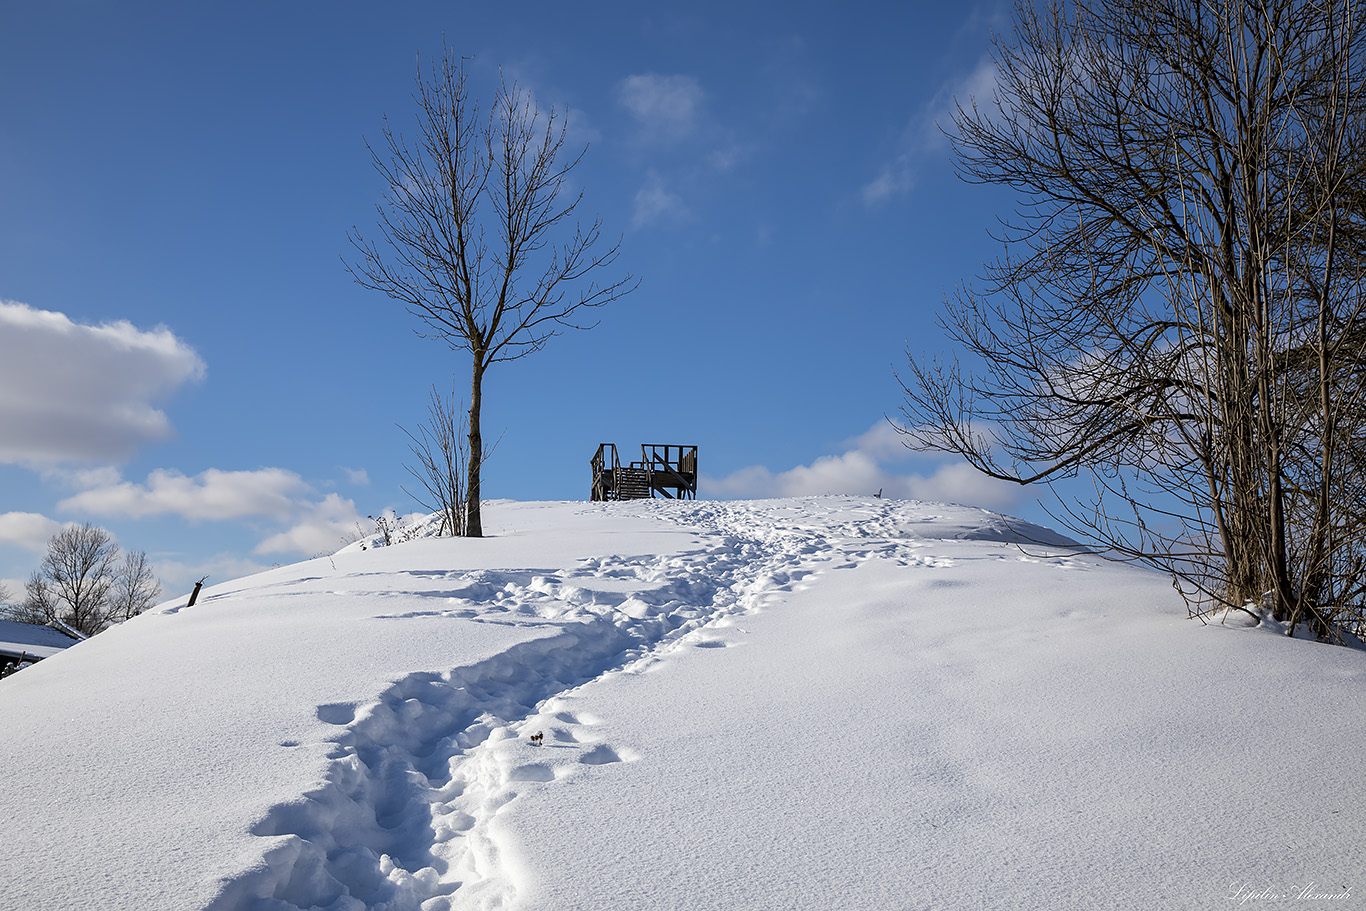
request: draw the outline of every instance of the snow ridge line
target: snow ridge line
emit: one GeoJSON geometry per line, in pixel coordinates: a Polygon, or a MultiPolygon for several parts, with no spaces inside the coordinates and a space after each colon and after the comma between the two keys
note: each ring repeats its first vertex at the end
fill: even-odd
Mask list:
{"type": "MultiPolygon", "coordinates": [[[[553,781],[557,771],[547,764],[510,765],[504,741],[520,738],[520,729],[540,713],[556,711],[570,691],[610,673],[638,671],[678,645],[684,636],[756,609],[768,593],[789,589],[830,556],[817,531],[748,528],[741,511],[700,503],[678,518],[716,542],[699,550],[661,557],[592,559],[562,573],[545,576],[484,571],[468,574],[471,594],[499,590],[503,613],[558,630],[557,634],[520,644],[483,662],[441,674],[421,673],[402,678],[357,714],[348,706],[320,706],[319,718],[341,725],[323,787],[271,810],[252,833],[271,840],[253,871],[226,883],[208,911],[250,908],[262,911],[440,911],[506,908],[517,890],[491,823],[526,781],[553,781]],[[631,579],[642,587],[614,598],[595,591],[590,599],[572,581],[576,577],[631,579]]],[[[621,760],[622,754],[605,745],[591,745],[578,761],[590,765],[621,760]]],[[[570,726],[562,736],[577,743],[570,730],[592,721],[559,711],[555,717],[570,726]]],[[[473,619],[469,607],[443,612],[473,619]]]]}

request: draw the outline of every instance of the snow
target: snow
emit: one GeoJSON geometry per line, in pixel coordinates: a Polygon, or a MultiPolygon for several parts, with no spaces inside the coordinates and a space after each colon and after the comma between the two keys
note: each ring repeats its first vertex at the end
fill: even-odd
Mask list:
{"type": "Polygon", "coordinates": [[[1059,535],[973,508],[868,498],[827,497],[753,502],[490,503],[484,540],[423,538],[388,547],[359,548],[204,589],[195,608],[169,604],[1,681],[0,908],[211,909],[750,909],[1212,907],[1278,903],[1363,907],[1360,770],[1366,654],[1288,638],[1259,627],[1194,622],[1164,577],[1072,552],[1059,535]]]}

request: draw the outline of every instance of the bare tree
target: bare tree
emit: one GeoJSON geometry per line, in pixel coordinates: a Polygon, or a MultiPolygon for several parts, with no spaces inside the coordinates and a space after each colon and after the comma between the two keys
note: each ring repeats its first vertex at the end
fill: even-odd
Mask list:
{"type": "Polygon", "coordinates": [[[1015,187],[1024,201],[1004,230],[1005,255],[986,267],[981,288],[963,286],[948,302],[944,323],[951,336],[984,367],[970,375],[955,361],[913,358],[902,382],[911,446],[954,451],[991,476],[1032,484],[1086,474],[1097,493],[1083,502],[1062,501],[1062,520],[1120,555],[1171,571],[1194,604],[1266,605],[1280,621],[1308,620],[1320,634],[1361,623],[1366,535],[1359,478],[1366,350],[1362,128],[1366,123],[1364,32],[1351,1],[1338,0],[1086,0],[1015,8],[1016,44],[996,43],[997,93],[991,104],[959,106],[954,141],[966,179],[1015,187]]]}
{"type": "Polygon", "coordinates": [[[428,410],[429,424],[419,426],[417,435],[404,429],[410,441],[410,450],[418,461],[418,467],[404,466],[423,486],[425,497],[409,493],[424,508],[440,513],[442,520],[441,532],[459,536],[464,534],[465,511],[464,468],[468,461],[466,427],[453,388],[450,397],[443,397],[434,385],[431,389],[428,410]]]}
{"type": "Polygon", "coordinates": [[[26,598],[10,610],[11,618],[34,623],[63,622],[88,636],[141,613],[154,603],[161,590],[144,552],[129,552],[120,559],[120,549],[106,530],[88,524],[68,526],[51,538],[39,569],[31,574],[25,586],[26,598]]]}
{"type": "Polygon", "coordinates": [[[32,582],[32,578],[26,586],[26,597],[16,600],[11,595],[7,594],[3,606],[0,606],[0,619],[39,624],[47,622],[47,614],[34,611],[31,598],[27,594],[27,590],[32,582]]]}
{"type": "Polygon", "coordinates": [[[469,351],[472,367],[467,429],[468,447],[463,533],[482,537],[480,476],[485,453],[481,433],[482,387],[488,367],[538,351],[563,328],[592,328],[580,321],[583,311],[606,304],[634,290],[638,282],[630,276],[599,286],[593,276],[616,261],[620,243],[600,249],[601,222],[580,223],[575,214],[583,194],[571,190],[567,177],[583,156],[565,151],[565,115],[554,108],[544,112],[514,84],[502,83],[486,118],[469,97],[463,63],[447,48],[426,75],[420,69],[416,80],[417,136],[411,145],[385,121],[383,155],[371,148],[373,164],[389,187],[378,213],[382,247],[364,239],[354,228],[350,236],[360,260],[346,267],[358,283],[399,301],[426,325],[425,336],[445,340],[453,349],[469,351]]]}
{"type": "Polygon", "coordinates": [[[68,526],[51,538],[39,571],[64,622],[89,636],[107,626],[107,608],[120,549],[106,530],[87,523],[79,526],[68,526]]]}
{"type": "Polygon", "coordinates": [[[110,623],[122,622],[140,614],[153,605],[161,593],[161,586],[155,576],[145,553],[141,551],[130,551],[125,553],[123,559],[115,569],[106,615],[110,623]]]}
{"type": "Polygon", "coordinates": [[[13,603],[8,610],[9,619],[30,623],[43,624],[49,623],[60,616],[55,599],[43,576],[37,571],[31,573],[25,584],[25,597],[20,601],[13,603]]]}

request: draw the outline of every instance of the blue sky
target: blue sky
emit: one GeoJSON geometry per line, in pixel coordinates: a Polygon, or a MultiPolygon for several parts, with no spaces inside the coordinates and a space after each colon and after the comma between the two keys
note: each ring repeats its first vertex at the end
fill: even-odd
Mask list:
{"type": "Polygon", "coordinates": [[[988,231],[1012,201],[1000,191],[959,182],[936,121],[946,122],[953,98],[990,93],[989,32],[1010,27],[1002,4],[514,4],[308,2],[208,4],[57,1],[13,7],[0,34],[0,553],[0,576],[16,594],[52,532],[68,521],[101,523],[126,547],[147,551],[171,594],[205,574],[218,580],[335,549],[368,513],[413,510],[404,433],[423,421],[430,386],[467,388],[468,356],[416,335],[419,325],[399,304],[355,285],[343,267],[351,226],[372,234],[382,185],[367,156],[386,114],[401,132],[411,121],[417,56],[437,56],[444,41],[470,60],[473,93],[487,101],[502,71],[543,104],[569,110],[571,141],[589,146],[575,177],[609,237],[621,236],[620,268],[642,277],[638,292],[601,311],[598,329],[562,336],[528,360],[492,367],[485,384],[484,435],[503,438],[485,471],[488,498],[585,499],[596,444],[698,443],[706,497],[872,491],[950,499],[1032,515],[1031,499],[946,460],[909,456],[883,424],[900,406],[893,370],[907,349],[936,352],[946,344],[934,320],[945,292],[998,250],[988,231]]]}

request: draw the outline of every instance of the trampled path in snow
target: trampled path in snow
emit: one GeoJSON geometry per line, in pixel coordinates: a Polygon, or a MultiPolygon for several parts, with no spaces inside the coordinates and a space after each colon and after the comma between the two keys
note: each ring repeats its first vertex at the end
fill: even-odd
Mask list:
{"type": "MultiPolygon", "coordinates": [[[[330,911],[488,909],[507,907],[516,893],[491,822],[527,782],[553,782],[574,764],[597,765],[632,759],[632,752],[595,739],[592,718],[568,710],[575,688],[610,675],[640,673],[663,656],[691,645],[721,645],[706,630],[730,624],[818,572],[853,567],[872,556],[906,565],[940,566],[945,560],[924,552],[929,539],[916,532],[934,525],[936,515],[874,501],[852,512],[844,502],[824,516],[809,503],[783,511],[723,501],[633,506],[684,524],[704,542],[701,548],[663,556],[595,556],[553,572],[487,569],[424,575],[424,585],[438,584],[439,608],[376,616],[397,621],[422,616],[516,626],[546,632],[477,664],[404,677],[368,705],[330,704],[318,707],[319,719],[339,727],[323,787],[272,809],[253,831],[263,839],[262,861],[249,873],[226,884],[212,909],[326,909],[330,911]],[[504,746],[543,733],[546,761],[520,763],[504,746]]],[[[965,534],[1008,541],[1022,533],[984,515],[983,524],[965,534]]],[[[394,592],[371,592],[377,606],[394,592]]],[[[349,596],[365,597],[363,584],[349,596]]]]}
{"type": "Polygon", "coordinates": [[[1244,895],[1337,895],[1321,907],[1361,907],[1366,854],[1359,838],[1366,665],[1359,651],[1288,639],[1272,629],[1192,621],[1165,578],[1080,554],[1046,530],[966,507],[856,496],[746,502],[489,503],[485,540],[429,538],[338,553],[206,588],[193,609],[173,601],[0,682],[0,911],[304,911],[707,909],[717,911],[1085,907],[1234,907],[1244,895]]]}

